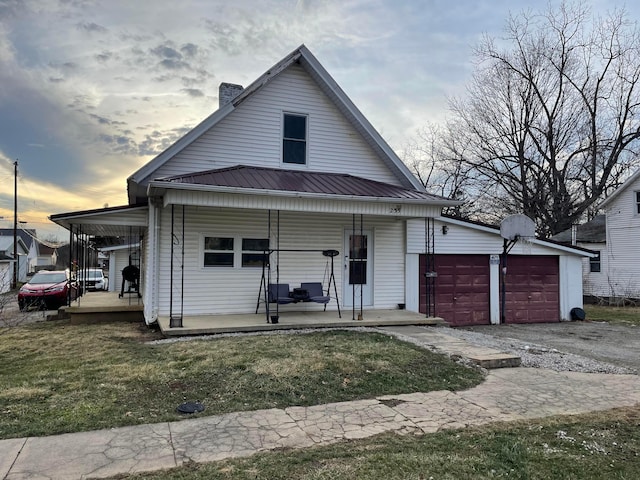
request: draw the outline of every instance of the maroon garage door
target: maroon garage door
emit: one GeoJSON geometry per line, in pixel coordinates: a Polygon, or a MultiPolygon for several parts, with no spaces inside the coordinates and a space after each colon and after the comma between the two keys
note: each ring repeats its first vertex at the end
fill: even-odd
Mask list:
{"type": "Polygon", "coordinates": [[[506,323],[531,323],[559,321],[559,265],[557,256],[508,256],[506,282],[506,306],[505,319],[506,323]]]}
{"type": "MultiPolygon", "coordinates": [[[[490,290],[489,267],[489,255],[435,255],[435,270],[437,274],[435,285],[435,314],[455,326],[490,324],[490,317],[489,294],[490,290]]],[[[426,314],[426,305],[427,299],[424,255],[421,255],[420,264],[420,311],[426,314]]]]}

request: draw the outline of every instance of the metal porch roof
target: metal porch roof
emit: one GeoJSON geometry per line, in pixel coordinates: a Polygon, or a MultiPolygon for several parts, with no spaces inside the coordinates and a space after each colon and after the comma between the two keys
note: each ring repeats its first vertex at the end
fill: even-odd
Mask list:
{"type": "Polygon", "coordinates": [[[445,203],[458,204],[452,200],[425,192],[370,180],[346,174],[277,169],[239,165],[234,167],[206,171],[174,176],[156,180],[156,182],[164,182],[178,184],[205,185],[215,187],[227,187],[254,190],[276,191],[333,196],[342,196],[385,199],[394,200],[422,200],[428,203],[445,203]]]}

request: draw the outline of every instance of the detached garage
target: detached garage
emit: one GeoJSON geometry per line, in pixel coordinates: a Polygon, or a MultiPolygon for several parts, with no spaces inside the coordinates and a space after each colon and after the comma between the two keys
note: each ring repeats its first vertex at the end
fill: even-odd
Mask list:
{"type": "Polygon", "coordinates": [[[500,256],[503,250],[503,241],[499,229],[487,226],[444,217],[435,220],[432,230],[431,252],[427,255],[424,220],[411,220],[407,222],[407,309],[427,314],[428,309],[454,326],[500,324],[502,316],[505,323],[531,323],[570,320],[570,309],[582,306],[582,258],[594,255],[587,250],[557,244],[537,239],[528,244],[515,243],[507,258],[507,270],[504,283],[505,301],[504,316],[501,315],[503,279],[501,273],[500,256]],[[432,265],[432,273],[426,270],[432,265]]]}

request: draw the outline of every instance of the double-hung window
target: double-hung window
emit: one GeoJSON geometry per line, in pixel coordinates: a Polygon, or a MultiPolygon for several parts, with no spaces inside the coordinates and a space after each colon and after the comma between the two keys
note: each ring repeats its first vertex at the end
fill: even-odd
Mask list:
{"type": "Polygon", "coordinates": [[[268,259],[269,239],[260,239],[242,238],[242,267],[262,267],[264,261],[268,259]]]}
{"type": "Polygon", "coordinates": [[[204,267],[234,267],[234,237],[212,237],[206,236],[204,239],[204,267]]]}
{"type": "Polygon", "coordinates": [[[283,121],[283,136],[282,159],[283,163],[291,164],[306,165],[307,161],[307,115],[285,113],[283,121]]]}

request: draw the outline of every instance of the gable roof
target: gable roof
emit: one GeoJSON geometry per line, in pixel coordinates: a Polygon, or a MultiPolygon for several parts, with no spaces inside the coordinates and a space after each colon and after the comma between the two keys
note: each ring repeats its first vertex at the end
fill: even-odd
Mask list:
{"type": "Polygon", "coordinates": [[[631,175],[623,184],[604,200],[604,201],[600,203],[599,208],[603,208],[610,203],[616,198],[637,180],[640,179],[640,169],[639,169],[631,175]]]}
{"type": "MultiPolygon", "coordinates": [[[[17,235],[21,238],[28,250],[32,244],[33,238],[37,236],[35,229],[25,229],[18,227],[16,231],[17,235]]],[[[9,236],[13,237],[14,233],[13,228],[0,228],[0,236],[9,236]]]]}
{"type": "Polygon", "coordinates": [[[153,185],[159,185],[164,182],[174,184],[204,185],[215,187],[223,187],[252,190],[290,192],[324,195],[374,198],[400,200],[416,200],[428,202],[449,204],[456,203],[446,198],[413,189],[409,189],[346,174],[279,169],[239,165],[234,167],[206,171],[170,177],[155,181],[153,185]]]}
{"type": "MultiPolygon", "coordinates": [[[[585,243],[606,243],[606,215],[598,215],[588,222],[577,226],[576,239],[578,242],[585,243]]],[[[567,243],[570,244],[572,240],[572,230],[571,228],[557,234],[552,237],[552,240],[563,243],[567,243]]]]}
{"type": "MultiPolygon", "coordinates": [[[[0,250],[5,252],[13,258],[13,251],[14,239],[13,235],[9,236],[0,236],[0,250]]],[[[19,235],[17,238],[17,244],[22,247],[23,250],[28,254],[29,250],[19,235]]]]}
{"type": "Polygon", "coordinates": [[[187,147],[228,115],[239,105],[249,97],[258,91],[282,72],[295,63],[301,65],[345,117],[354,127],[405,187],[421,191],[425,191],[424,187],[353,103],[324,68],[305,46],[302,45],[279,62],[246,88],[230,102],[220,108],[159,155],[139,169],[128,178],[127,185],[130,203],[136,202],[136,192],[141,184],[154,180],[153,176],[154,172],[169,160],[187,147]]]}

